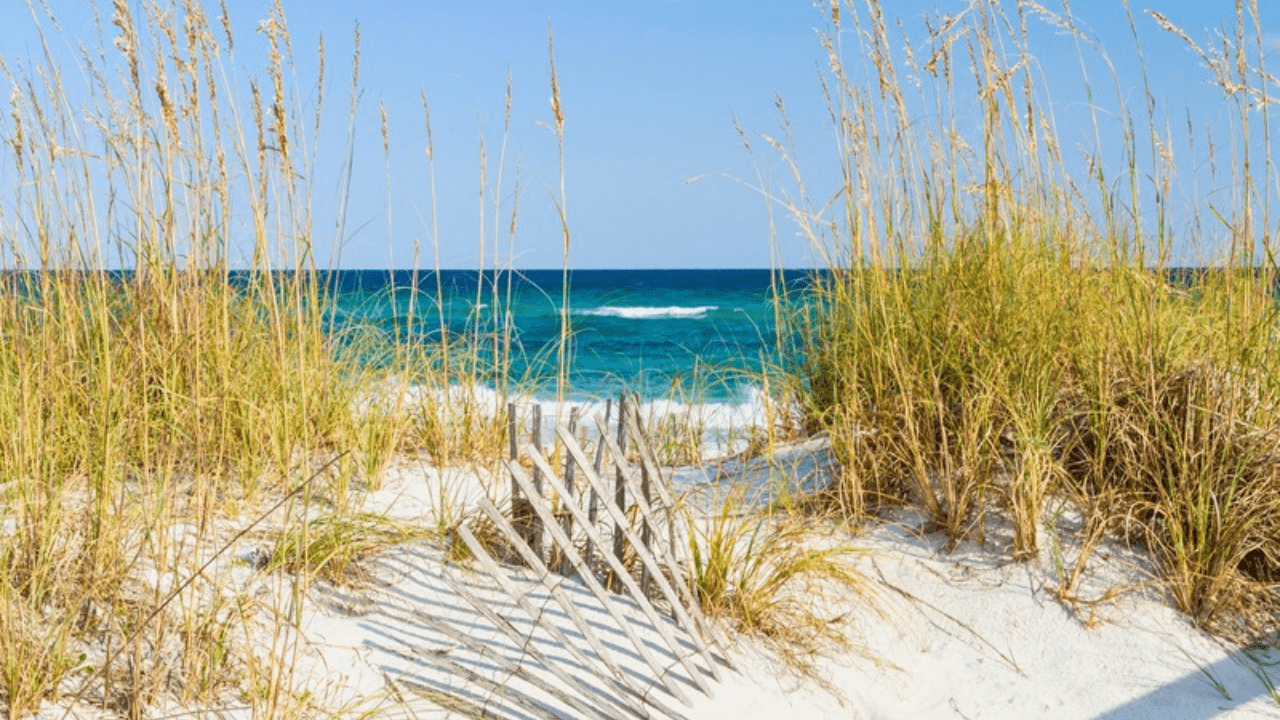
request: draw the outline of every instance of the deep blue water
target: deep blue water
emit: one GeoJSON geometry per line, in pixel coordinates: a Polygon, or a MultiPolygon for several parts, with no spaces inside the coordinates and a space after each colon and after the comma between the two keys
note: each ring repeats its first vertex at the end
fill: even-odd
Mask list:
{"type": "MultiPolygon", "coordinates": [[[[576,396],[605,396],[626,389],[650,398],[684,394],[688,399],[721,400],[740,398],[745,388],[757,384],[763,360],[775,360],[773,288],[779,281],[793,288],[804,285],[806,274],[789,270],[784,278],[768,270],[577,270],[569,276],[570,382],[576,396]]],[[[341,270],[327,276],[336,299],[338,328],[360,326],[420,343],[439,343],[442,313],[446,332],[453,338],[477,338],[490,347],[493,336],[509,326],[513,345],[510,377],[490,377],[490,382],[513,382],[536,392],[549,392],[555,375],[563,282],[560,269],[480,274],[475,271],[407,272],[341,270]]]]}

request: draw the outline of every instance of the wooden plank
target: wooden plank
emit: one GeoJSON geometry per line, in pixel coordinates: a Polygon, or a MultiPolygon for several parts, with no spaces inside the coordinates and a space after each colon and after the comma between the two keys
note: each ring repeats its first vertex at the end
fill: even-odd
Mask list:
{"type": "MultiPolygon", "coordinates": [[[[655,478],[662,478],[660,467],[649,444],[647,435],[643,431],[639,424],[638,409],[622,421],[627,424],[629,433],[635,442],[636,448],[641,460],[655,478]]],[[[666,484],[660,480],[654,486],[665,506],[674,508],[676,504],[666,484]]]]}
{"type": "MultiPolygon", "coordinates": [[[[675,541],[673,533],[669,533],[669,542],[667,560],[674,565],[673,570],[677,571],[677,576],[685,565],[676,558],[675,551],[678,546],[675,541]]],[[[652,517],[657,515],[657,508],[648,504],[648,500],[643,497],[643,492],[637,495],[637,504],[643,513],[652,517]]],[[[625,462],[621,464],[620,471],[627,477],[629,482],[635,483],[634,471],[629,464],[625,462]]],[[[614,442],[605,441],[611,455],[617,456],[623,451],[614,442]]],[[[666,519],[669,529],[674,525],[671,518],[668,507],[668,513],[666,519]]],[[[660,487],[664,484],[660,481],[654,487],[660,487]]]]}
{"type": "MultiPolygon", "coordinates": [[[[676,561],[673,566],[673,573],[681,587],[688,587],[688,578],[682,576],[689,565],[689,556],[681,550],[687,550],[687,546],[677,542],[677,525],[673,520],[672,515],[678,505],[671,493],[667,482],[663,480],[663,474],[642,423],[638,409],[634,409],[625,419],[644,470],[657,480],[653,485],[662,502],[667,525],[669,558],[676,561]]],[[[728,644],[721,633],[714,631],[713,636],[718,639],[718,645],[726,660],[726,664],[733,667],[724,648],[728,644]]],[[[698,610],[694,617],[710,629],[715,629],[701,613],[699,606],[691,604],[691,608],[698,610]]]]}
{"type": "MultiPolygon", "coordinates": [[[[531,542],[532,536],[531,518],[533,514],[529,507],[530,499],[525,496],[516,480],[511,477],[510,521],[524,542],[531,542]]],[[[518,461],[519,431],[517,416],[517,407],[515,403],[508,403],[508,421],[509,459],[513,462],[518,461]]]]}
{"type": "MultiPolygon", "coordinates": [[[[542,423],[542,407],[539,403],[532,406],[532,415],[530,432],[531,442],[541,453],[542,447],[542,435],[541,431],[542,423]]],[[[542,497],[542,484],[539,470],[536,467],[533,472],[533,485],[537,496],[542,497]]]]}
{"type": "MultiPolygon", "coordinates": [[[[653,543],[653,535],[651,531],[646,539],[642,534],[641,541],[650,553],[664,562],[673,580],[678,586],[687,582],[683,566],[677,561],[671,548],[660,543],[653,543]]],[[[642,493],[633,493],[641,524],[642,530],[661,525],[663,520],[658,517],[657,510],[650,505],[642,493]]],[[[621,469],[628,482],[635,485],[635,471],[629,464],[623,463],[621,469]]],[[[673,518],[668,514],[665,518],[666,523],[671,523],[673,518]]],[[[661,566],[653,568],[653,572],[662,572],[661,566]]],[[[612,449],[616,451],[616,445],[608,443],[612,449]]],[[[691,598],[685,597],[686,603],[691,598]]],[[[651,588],[645,586],[646,592],[651,588]]],[[[646,563],[645,568],[649,569],[646,563]]]]}
{"type": "MultiPolygon", "coordinates": [[[[631,465],[624,460],[620,462],[615,459],[620,456],[622,451],[612,439],[606,437],[604,442],[614,460],[617,471],[623,474],[625,482],[636,486],[635,472],[631,465]]],[[[647,524],[658,525],[657,511],[641,491],[640,493],[632,493],[640,514],[647,524]]],[[[676,560],[670,548],[663,549],[659,544],[657,552],[661,552],[672,573],[678,580],[682,580],[682,567],[676,560]]],[[[645,542],[646,547],[653,551],[653,543],[645,542]]],[[[672,523],[669,513],[665,519],[667,523],[672,523]]]]}
{"type": "MultiPolygon", "coordinates": [[[[518,442],[517,409],[515,403],[508,403],[508,417],[507,430],[509,450],[509,459],[515,462],[518,458],[518,442]]],[[[513,477],[511,480],[510,494],[513,511],[517,504],[517,500],[521,495],[518,484],[513,477]]]]}
{"type": "MultiPolygon", "coordinates": [[[[608,426],[612,409],[612,399],[607,399],[603,424],[597,416],[596,423],[600,429],[601,439],[597,444],[593,464],[593,468],[597,475],[601,475],[605,444],[603,439],[608,435],[608,426]]],[[[588,489],[589,499],[587,516],[590,524],[594,526],[598,516],[599,494],[592,488],[588,489]]],[[[584,556],[589,567],[595,545],[589,539],[585,542],[584,556]]]]}
{"type": "MultiPolygon", "coordinates": [[[[538,513],[531,513],[529,517],[529,546],[540,559],[545,558],[543,538],[542,522],[538,513]]],[[[532,443],[541,453],[542,443],[542,405],[535,403],[532,407],[531,436],[532,443]]],[[[529,495],[530,499],[535,505],[542,504],[545,500],[540,470],[535,467],[533,474],[533,490],[529,495]]]]}
{"type": "MultiPolygon", "coordinates": [[[[654,487],[661,499],[667,524],[668,544],[671,558],[678,560],[673,568],[673,573],[677,567],[682,570],[688,566],[688,555],[681,552],[682,545],[678,544],[676,536],[677,528],[672,516],[677,505],[669,490],[668,485],[663,479],[661,468],[651,447],[642,425],[638,410],[627,416],[626,421],[644,470],[656,480],[654,487]]],[[[677,576],[677,582],[687,583],[687,578],[677,576]]]]}
{"type": "MultiPolygon", "coordinates": [[[[666,508],[667,520],[668,547],[672,549],[667,559],[675,562],[675,566],[683,571],[689,566],[689,559],[680,550],[682,544],[676,542],[676,525],[671,519],[671,515],[676,506],[676,502],[669,491],[667,483],[662,480],[662,467],[649,444],[649,437],[641,426],[639,409],[626,418],[627,427],[631,434],[641,461],[658,480],[654,487],[666,508]]],[[[708,633],[708,637],[715,643],[727,666],[736,669],[727,650],[731,642],[712,621],[708,620],[701,610],[701,606],[690,598],[689,608],[693,616],[708,633]]],[[[688,578],[677,578],[678,588],[685,589],[690,586],[688,578]]]]}
{"type": "MultiPolygon", "coordinates": [[[[640,492],[637,498],[637,506],[642,507],[648,506],[651,502],[651,479],[647,470],[642,465],[641,472],[640,492]]],[[[650,513],[641,512],[641,544],[646,548],[652,548],[653,532],[652,528],[654,523],[650,513]]],[[[651,592],[652,580],[649,567],[646,563],[642,568],[641,587],[647,593],[651,592]]]]}
{"type": "MultiPolygon", "coordinates": [[[[676,506],[676,501],[670,493],[667,483],[662,480],[661,468],[649,443],[648,438],[641,425],[638,409],[626,419],[639,456],[644,467],[658,480],[654,486],[663,503],[667,522],[669,555],[668,559],[674,561],[672,568],[679,587],[684,588],[689,587],[688,577],[682,577],[689,564],[689,556],[681,551],[686,546],[676,541],[677,525],[671,518],[676,506]]],[[[699,605],[691,602],[688,607],[695,611],[694,616],[711,634],[729,667],[734,668],[726,649],[730,643],[717,627],[704,616],[699,605]]]]}
{"type": "MultiPolygon", "coordinates": [[[[671,570],[680,601],[667,597],[675,612],[677,606],[687,610],[695,624],[685,625],[685,629],[716,645],[727,667],[734,668],[727,651],[727,641],[701,611],[700,606],[689,589],[689,583],[684,571],[685,565],[674,556],[675,546],[673,537],[670,551],[666,553],[664,558],[671,570]]],[[[653,508],[638,500],[641,514],[648,516],[654,513],[653,508]]],[[[607,442],[609,450],[616,458],[621,451],[615,444],[607,442]]],[[[621,463],[624,475],[633,476],[633,471],[627,463],[621,463]]]]}
{"type": "MultiPolygon", "coordinates": [[[[564,579],[553,575],[548,568],[541,564],[505,521],[499,510],[488,499],[481,497],[477,506],[493,523],[534,571],[537,578],[549,592],[597,654],[618,680],[624,683],[635,696],[676,720],[686,720],[679,712],[669,708],[646,688],[638,686],[634,678],[616,665],[591,626],[582,616],[575,604],[559,584],[564,579]],[[557,582],[552,582],[552,577],[557,577],[557,582]]],[[[649,663],[656,676],[661,675],[661,670],[649,663]]],[[[605,609],[612,614],[613,610],[610,604],[605,609]]],[[[635,636],[624,631],[629,640],[635,636]]],[[[613,615],[615,621],[622,622],[617,615],[613,615]]],[[[642,651],[640,659],[646,658],[642,651]]]]}
{"type": "Polygon", "coordinates": [[[593,632],[583,633],[587,643],[597,657],[594,661],[553,622],[545,621],[543,612],[532,606],[525,594],[518,591],[504,572],[464,524],[456,529],[459,537],[475,557],[481,568],[524,613],[536,625],[546,632],[588,672],[593,674],[607,684],[619,696],[602,695],[611,703],[641,718],[649,718],[648,713],[642,708],[637,708],[625,702],[622,698],[631,697],[633,689],[622,684],[616,676],[622,676],[621,670],[608,662],[603,669],[598,667],[608,655],[605,649],[593,632]]]}
{"type": "MultiPolygon", "coordinates": [[[[692,681],[706,694],[711,695],[711,688],[701,676],[701,672],[687,659],[683,649],[672,634],[670,629],[619,560],[614,556],[606,555],[605,560],[609,562],[614,575],[632,595],[633,599],[653,625],[681,665],[690,675],[692,681]]],[[[613,503],[603,502],[602,506],[645,562],[656,563],[646,549],[639,545],[639,540],[631,531],[622,512],[613,503]]],[[[713,677],[717,676],[718,671],[700,639],[693,634],[694,645],[709,663],[713,677]]],[[[545,471],[550,469],[546,461],[535,449],[528,447],[526,451],[536,465],[543,465],[545,471]]],[[[672,599],[676,596],[660,573],[657,578],[660,586],[672,599]]],[[[599,479],[584,469],[583,477],[591,484],[599,484],[599,479]]],[[[552,473],[548,473],[547,482],[554,487],[560,483],[552,473]]],[[[596,532],[593,528],[584,525],[583,530],[590,535],[596,532]]],[[[570,505],[571,512],[581,513],[580,508],[570,505]]],[[[694,627],[686,615],[682,620],[688,621],[690,627],[694,627]]],[[[568,540],[557,538],[558,543],[568,540]]]]}
{"type": "MultiPolygon", "coordinates": [[[[627,415],[627,396],[622,394],[619,398],[619,422],[617,432],[617,442],[624,454],[616,457],[625,458],[626,441],[627,437],[625,425],[622,421],[627,415]]],[[[626,543],[624,530],[625,520],[621,525],[615,524],[613,535],[613,554],[621,564],[625,560],[625,551],[626,543]]],[[[616,506],[625,512],[626,506],[625,479],[620,467],[616,473],[613,500],[616,506]]],[[[616,589],[617,578],[610,585],[616,589]]],[[[608,496],[601,488],[602,497],[608,496]]]]}
{"type": "MultiPolygon", "coordinates": [[[[509,459],[513,460],[517,459],[518,455],[517,420],[516,415],[517,411],[515,403],[508,403],[508,433],[509,459]]],[[[514,480],[512,482],[512,490],[513,496],[518,492],[518,488],[514,480]]]]}
{"type": "MultiPolygon", "coordinates": [[[[561,498],[561,503],[570,503],[575,502],[574,497],[575,489],[574,478],[575,464],[573,458],[566,454],[564,466],[565,487],[570,495],[561,498]]],[[[572,515],[562,507],[558,512],[560,517],[561,527],[565,535],[571,538],[573,537],[573,524],[572,515]]],[[[576,406],[571,408],[568,428],[571,435],[576,435],[579,410],[576,406]]],[[[561,552],[558,559],[560,561],[553,564],[561,574],[568,574],[572,571],[571,566],[561,552]]]]}
{"type": "MultiPolygon", "coordinates": [[[[647,438],[640,428],[639,405],[638,400],[630,405],[630,411],[625,418],[629,434],[638,453],[648,448],[647,438]]],[[[649,465],[643,462],[645,456],[641,455],[639,494],[637,497],[642,500],[636,504],[641,506],[652,505],[652,478],[657,477],[661,483],[661,475],[655,466],[651,472],[649,465]]],[[[651,548],[654,520],[651,513],[646,512],[641,527],[641,540],[646,548],[651,548]]],[[[648,574],[648,569],[646,565],[641,580],[642,587],[649,593],[652,581],[648,574]]],[[[668,513],[668,530],[673,531],[668,513]]],[[[673,566],[672,572],[678,572],[673,566]]]]}
{"type": "MultiPolygon", "coordinates": [[[[703,643],[709,642],[716,645],[727,666],[729,664],[727,651],[720,644],[720,639],[702,614],[697,602],[682,579],[674,559],[668,554],[666,558],[675,576],[675,588],[662,572],[661,566],[645,544],[639,543],[628,527],[631,540],[644,563],[653,569],[652,578],[671,607],[680,625],[694,637],[698,639],[699,652],[707,662],[714,678],[720,680],[719,668],[703,643]]],[[[637,500],[642,516],[650,514],[652,510],[638,495],[637,500]]],[[[631,468],[625,463],[616,463],[625,476],[631,477],[631,468]]],[[[598,482],[598,478],[593,478],[591,473],[583,472],[588,483],[598,482]]],[[[606,506],[606,511],[617,512],[617,508],[606,506]]],[[[618,450],[610,444],[610,452],[618,450]]]]}
{"type": "MultiPolygon", "coordinates": [[[[616,600],[595,578],[591,573],[583,571],[579,576],[601,602],[642,656],[663,682],[669,691],[686,705],[692,706],[687,696],[666,670],[662,670],[645,643],[636,636],[630,624],[616,607],[616,600]]],[[[671,637],[669,628],[658,618],[652,607],[642,595],[634,599],[674,652],[676,661],[689,672],[693,682],[704,692],[710,692],[705,682],[691,666],[671,637]]],[[[581,557],[568,539],[561,534],[558,526],[551,524],[553,541],[560,543],[576,567],[582,568],[581,557]]],[[[615,571],[621,569],[624,582],[631,582],[634,592],[639,592],[619,562],[609,554],[603,554],[604,559],[614,564],[615,571]]],[[[511,469],[523,487],[530,482],[520,467],[514,463],[510,463],[511,469]]],[[[599,537],[591,527],[582,523],[582,517],[575,517],[589,535],[596,535],[595,540],[600,545],[599,537]]],[[[545,466],[547,461],[534,451],[530,451],[535,463],[541,462],[545,466]]],[[[543,506],[535,505],[535,510],[544,513],[548,512],[543,506]]],[[[573,505],[568,505],[575,514],[582,512],[573,505]]],[[[612,506],[607,502],[602,504],[607,508],[612,506]]],[[[558,483],[554,478],[547,479],[558,483]]]]}

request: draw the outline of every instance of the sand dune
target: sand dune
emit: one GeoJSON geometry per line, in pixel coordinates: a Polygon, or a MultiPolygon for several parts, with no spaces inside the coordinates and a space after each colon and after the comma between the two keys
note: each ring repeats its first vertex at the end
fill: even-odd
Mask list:
{"type": "MultiPolygon", "coordinates": [[[[1001,554],[1000,527],[993,527],[985,547],[967,543],[948,552],[941,537],[922,533],[922,520],[907,512],[855,536],[839,538],[864,550],[852,562],[871,582],[875,606],[862,599],[832,602],[827,609],[851,640],[848,648],[831,647],[812,658],[808,673],[788,663],[766,642],[737,634],[718,661],[719,681],[695,651],[697,641],[673,623],[674,651],[631,599],[621,597],[615,605],[663,672],[655,673],[596,597],[574,578],[558,582],[621,673],[615,677],[553,596],[526,568],[503,567],[506,590],[475,566],[450,563],[437,541],[395,546],[363,564],[366,581],[341,589],[319,580],[310,587],[299,625],[284,630],[300,643],[293,661],[294,686],[340,717],[669,718],[744,720],[819,718],[1070,718],[1110,720],[1276,717],[1280,708],[1264,680],[1276,656],[1248,655],[1195,629],[1162,599],[1141,554],[1116,545],[1100,549],[1076,593],[1094,599],[1113,587],[1121,590],[1104,602],[1068,604],[1055,598],[1054,554],[1047,548],[1037,560],[1016,563],[1001,554]],[[474,601],[487,605],[493,617],[476,611],[474,601]]],[[[391,472],[384,487],[366,498],[366,509],[408,520],[432,522],[442,496],[463,509],[489,484],[476,474],[406,464],[391,472]]],[[[288,594],[289,575],[253,573],[239,565],[243,592],[288,594]]],[[[813,454],[798,453],[790,471],[798,483],[815,467],[813,454]]],[[[260,549],[248,538],[227,553],[228,562],[260,549]]],[[[248,717],[234,708],[204,713],[206,717],[248,717]]],[[[267,653],[272,629],[264,621],[257,638],[267,653]]],[[[60,717],[62,708],[49,707],[42,717],[60,717]]],[[[1060,557],[1070,562],[1074,549],[1063,546],[1060,557]]],[[[98,717],[83,706],[76,717],[98,717]]]]}

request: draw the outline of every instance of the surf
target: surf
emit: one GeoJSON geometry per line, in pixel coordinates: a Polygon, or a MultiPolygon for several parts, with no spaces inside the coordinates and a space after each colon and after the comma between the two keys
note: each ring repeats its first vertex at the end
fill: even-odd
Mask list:
{"type": "Polygon", "coordinates": [[[605,306],[573,311],[576,315],[630,319],[702,319],[710,312],[718,310],[719,306],[711,305],[689,307],[679,306],[653,307],[637,307],[605,306]]]}

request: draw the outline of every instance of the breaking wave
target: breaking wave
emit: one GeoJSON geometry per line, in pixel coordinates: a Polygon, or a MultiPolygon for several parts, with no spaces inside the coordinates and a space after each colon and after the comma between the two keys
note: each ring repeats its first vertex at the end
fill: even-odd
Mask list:
{"type": "Polygon", "coordinates": [[[717,310],[718,306],[707,305],[688,307],[678,306],[656,307],[634,307],[604,306],[596,308],[578,310],[574,313],[580,315],[606,317],[614,317],[626,319],[699,319],[704,317],[708,312],[717,310]]]}

